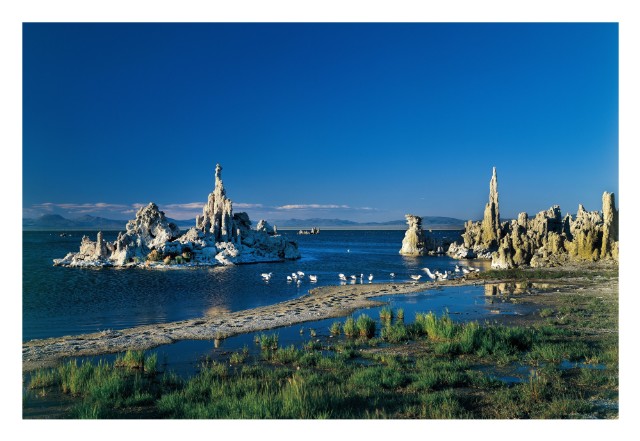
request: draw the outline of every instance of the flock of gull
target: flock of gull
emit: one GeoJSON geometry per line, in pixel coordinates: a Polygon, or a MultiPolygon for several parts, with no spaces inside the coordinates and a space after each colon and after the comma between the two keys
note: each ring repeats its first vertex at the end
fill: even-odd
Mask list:
{"type": "MultiPolygon", "coordinates": [[[[441,272],[438,269],[433,272],[427,267],[421,269],[426,273],[427,277],[433,281],[441,281],[456,278],[471,273],[481,271],[477,268],[471,267],[461,267],[456,265],[454,270],[441,272]]],[[[298,271],[286,276],[287,283],[295,283],[299,286],[305,278],[305,272],[298,271]]],[[[339,272],[338,277],[342,284],[348,282],[355,283],[359,280],[363,284],[364,274],[347,276],[339,272]]],[[[271,280],[273,273],[261,273],[262,280],[267,283],[271,280]]],[[[422,274],[410,275],[410,278],[416,283],[422,278],[422,274]]],[[[315,283],[319,280],[317,275],[309,275],[308,278],[311,283],[315,283]]],[[[367,278],[371,284],[375,275],[369,274],[367,278]]],[[[395,280],[396,274],[392,272],[388,275],[395,280]]]]}

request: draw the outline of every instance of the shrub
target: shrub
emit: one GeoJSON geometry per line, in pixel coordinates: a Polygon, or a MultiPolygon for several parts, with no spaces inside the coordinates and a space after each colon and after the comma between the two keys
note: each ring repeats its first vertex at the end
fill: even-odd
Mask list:
{"type": "Polygon", "coordinates": [[[163,263],[166,265],[170,264],[172,259],[171,256],[166,256],[165,258],[164,256],[163,263]]]}
{"type": "Polygon", "coordinates": [[[342,326],[340,322],[339,321],[335,321],[331,326],[329,329],[331,335],[340,335],[340,334],[342,330],[342,326]]]}

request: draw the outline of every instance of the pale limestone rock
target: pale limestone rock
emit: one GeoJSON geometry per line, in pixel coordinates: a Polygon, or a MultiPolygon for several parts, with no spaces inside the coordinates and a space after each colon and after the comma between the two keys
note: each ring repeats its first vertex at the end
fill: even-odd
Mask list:
{"type": "Polygon", "coordinates": [[[162,211],[152,203],[138,210],[135,219],[127,222],[126,233],[120,233],[113,243],[103,241],[102,233],[98,233],[97,242],[92,242],[87,236],[82,239],[80,253],[70,253],[62,259],[54,259],[54,265],[73,266],[107,266],[142,265],[151,251],[158,254],[164,263],[155,262],[145,262],[148,267],[166,267],[170,263],[177,262],[177,266],[211,265],[282,261],[286,259],[297,259],[301,257],[296,242],[287,240],[265,221],[260,222],[257,230],[251,230],[251,221],[246,213],[233,213],[232,201],[227,198],[221,175],[222,166],[217,165],[215,175],[215,187],[203,209],[203,215],[196,217],[196,226],[180,236],[180,232],[176,225],[167,221],[162,211]]]}
{"type": "Polygon", "coordinates": [[[261,219],[258,223],[256,227],[256,231],[261,231],[271,235],[277,234],[277,230],[276,230],[265,220],[261,219]]]}
{"type": "Polygon", "coordinates": [[[496,245],[499,239],[500,233],[500,217],[499,212],[497,172],[495,167],[493,167],[493,172],[490,184],[489,200],[485,207],[483,220],[482,220],[480,236],[480,242],[486,249],[496,245]]]}
{"type": "Polygon", "coordinates": [[[618,211],[615,206],[615,197],[613,193],[604,192],[602,197],[603,205],[603,231],[601,257],[604,258],[611,258],[617,261],[618,259],[618,211]]]}
{"type": "Polygon", "coordinates": [[[618,213],[615,207],[614,195],[605,192],[603,196],[603,212],[587,212],[581,204],[575,219],[567,214],[563,219],[559,205],[537,214],[534,218],[529,218],[526,213],[519,213],[518,218],[495,227],[499,222],[496,173],[495,168],[490,185],[489,203],[485,206],[485,215],[481,222],[468,221],[465,225],[465,231],[462,235],[463,245],[452,244],[447,253],[454,258],[491,258],[493,268],[510,268],[522,266],[555,266],[564,264],[570,261],[593,261],[601,259],[618,259],[618,213]],[[492,239],[494,230],[496,240],[492,239]]]}
{"type": "Polygon", "coordinates": [[[422,218],[418,216],[407,214],[405,217],[409,226],[406,232],[403,240],[401,249],[398,253],[408,256],[419,256],[424,255],[428,252],[422,225],[422,218]]]}

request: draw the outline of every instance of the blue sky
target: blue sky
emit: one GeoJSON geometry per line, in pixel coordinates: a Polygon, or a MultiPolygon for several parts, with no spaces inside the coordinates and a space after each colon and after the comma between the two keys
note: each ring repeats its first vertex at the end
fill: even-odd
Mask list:
{"type": "Polygon", "coordinates": [[[405,213],[479,219],[487,199],[492,165],[498,168],[501,215],[509,218],[524,210],[532,214],[558,203],[564,212],[575,212],[580,202],[589,210],[601,209],[602,191],[618,192],[618,28],[616,24],[408,24],[59,24],[25,24],[23,28],[23,215],[29,217],[51,212],[71,217],[87,214],[124,219],[131,218],[139,205],[154,201],[170,216],[181,219],[194,217],[212,189],[214,164],[222,163],[225,186],[236,211],[248,211],[253,220],[320,217],[370,221],[401,219],[405,213]]]}

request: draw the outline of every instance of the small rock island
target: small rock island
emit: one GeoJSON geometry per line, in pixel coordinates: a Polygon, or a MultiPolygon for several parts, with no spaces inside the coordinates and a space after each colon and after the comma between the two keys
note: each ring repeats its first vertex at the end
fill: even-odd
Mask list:
{"type": "Polygon", "coordinates": [[[580,204],[575,218],[568,214],[562,217],[560,208],[557,204],[530,219],[525,211],[520,213],[517,218],[506,222],[500,222],[497,173],[494,166],[490,186],[489,200],[485,207],[483,220],[478,222],[468,221],[465,225],[462,244],[452,243],[446,254],[458,259],[472,258],[491,259],[491,268],[506,269],[525,266],[538,267],[559,266],[569,262],[584,262],[604,260],[618,261],[618,211],[615,206],[615,198],[613,193],[604,192],[602,198],[602,212],[595,211],[589,212],[580,204]]]}
{"type": "Polygon", "coordinates": [[[264,220],[259,221],[256,229],[252,229],[249,217],[245,212],[233,213],[232,201],[226,197],[226,193],[221,176],[222,167],[218,163],[215,170],[215,180],[214,189],[203,208],[202,215],[196,217],[196,226],[191,228],[183,234],[175,224],[167,220],[164,214],[153,201],[138,211],[135,218],[127,223],[125,232],[120,232],[114,242],[104,241],[102,232],[98,232],[96,241],[91,241],[86,235],[82,239],[79,252],[67,254],[63,259],[54,259],[54,266],[81,267],[125,267],[138,266],[151,267],[182,266],[209,266],[281,261],[299,259],[300,255],[297,243],[278,234],[276,227],[272,227],[264,220]]]}

